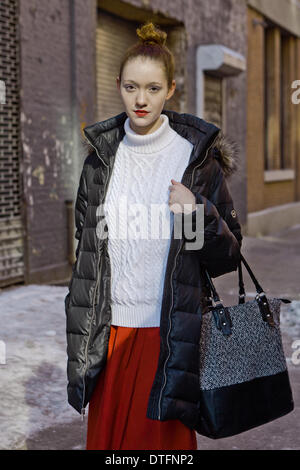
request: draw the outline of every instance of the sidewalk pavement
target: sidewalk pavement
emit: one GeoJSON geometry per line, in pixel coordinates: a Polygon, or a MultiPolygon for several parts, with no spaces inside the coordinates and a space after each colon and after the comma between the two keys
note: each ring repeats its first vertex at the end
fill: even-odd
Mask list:
{"type": "MultiPolygon", "coordinates": [[[[23,285],[0,289],[0,321],[1,325],[0,338],[6,344],[6,364],[0,364],[0,391],[2,403],[0,414],[0,449],[28,449],[37,450],[84,449],[86,437],[86,421],[82,423],[80,416],[67,402],[66,389],[66,355],[64,297],[68,287],[59,285],[23,285]]],[[[265,425],[229,438],[213,440],[197,434],[198,450],[224,450],[228,449],[253,450],[266,450],[300,449],[300,364],[296,365],[290,358],[295,351],[292,346],[295,340],[300,340],[300,224],[288,230],[265,237],[256,238],[244,236],[242,253],[268,296],[285,297],[293,300],[292,304],[282,304],[281,328],[295,404],[294,411],[285,416],[265,425]]],[[[213,280],[218,292],[226,305],[236,304],[238,300],[238,271],[213,280]]],[[[245,267],[242,272],[248,301],[257,293],[245,267]]]]}

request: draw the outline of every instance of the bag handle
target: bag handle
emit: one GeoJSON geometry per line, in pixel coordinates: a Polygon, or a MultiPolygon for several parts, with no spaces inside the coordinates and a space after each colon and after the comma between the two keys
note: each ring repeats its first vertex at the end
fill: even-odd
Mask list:
{"type": "MultiPolygon", "coordinates": [[[[239,286],[239,304],[245,303],[245,292],[242,269],[242,261],[248,272],[255,286],[257,293],[255,297],[261,312],[263,320],[267,322],[271,326],[275,326],[273,316],[265,293],[254,274],[241,252],[240,253],[240,258],[238,264],[239,286]]],[[[224,306],[218,294],[207,269],[205,269],[206,276],[212,293],[212,299],[214,302],[212,309],[218,328],[223,330],[223,334],[231,334],[231,320],[229,315],[228,308],[224,306]]],[[[292,302],[288,299],[279,299],[285,302],[292,302]]]]}
{"type": "MultiPolygon", "coordinates": [[[[240,258],[238,263],[239,285],[239,304],[241,303],[245,303],[245,295],[246,297],[243,277],[241,261],[243,261],[244,264],[249,273],[250,276],[255,286],[258,295],[264,292],[263,289],[259,283],[249,265],[242,254],[241,252],[240,254],[240,258]]],[[[206,275],[211,289],[213,294],[213,299],[216,303],[220,302],[220,298],[217,292],[210,276],[207,270],[208,269],[205,269],[206,275]]]]}

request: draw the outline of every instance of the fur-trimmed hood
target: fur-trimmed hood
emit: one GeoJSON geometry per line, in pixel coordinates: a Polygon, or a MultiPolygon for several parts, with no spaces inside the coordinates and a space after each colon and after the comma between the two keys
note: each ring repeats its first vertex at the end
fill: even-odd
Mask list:
{"type": "Polygon", "coordinates": [[[228,137],[224,135],[224,134],[221,130],[218,135],[214,147],[219,151],[216,152],[217,158],[223,170],[226,177],[228,177],[239,170],[240,164],[238,158],[238,146],[236,142],[228,137]]]}
{"type": "MultiPolygon", "coordinates": [[[[239,169],[238,153],[238,148],[237,143],[227,136],[224,135],[223,131],[212,123],[188,113],[180,113],[164,109],[161,111],[168,116],[171,127],[182,136],[189,140],[193,144],[198,146],[200,139],[203,150],[210,144],[211,139],[215,138],[214,147],[218,152],[213,153],[218,160],[223,170],[225,176],[229,177],[239,169]]],[[[124,132],[124,124],[127,114],[124,112],[103,121],[97,122],[84,128],[85,139],[81,139],[85,152],[92,153],[97,147],[99,151],[104,139],[105,146],[110,146],[114,135],[116,139],[122,139],[124,132]]]]}

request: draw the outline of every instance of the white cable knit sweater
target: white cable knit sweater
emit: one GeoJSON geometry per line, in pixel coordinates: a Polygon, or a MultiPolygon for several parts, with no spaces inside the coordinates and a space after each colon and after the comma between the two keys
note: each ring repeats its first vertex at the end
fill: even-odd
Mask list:
{"type": "Polygon", "coordinates": [[[151,134],[143,135],[138,134],[131,129],[128,116],[124,124],[125,135],[118,148],[104,206],[104,211],[108,228],[108,248],[111,266],[112,325],[131,327],[159,327],[164,278],[174,219],[174,215],[168,204],[170,191],[171,177],[180,182],[185,169],[188,164],[193,145],[170,127],[168,116],[161,114],[162,123],[158,129],[151,134]],[[151,211],[151,207],[162,204],[160,220],[165,222],[155,223],[158,219],[151,211]],[[140,209],[134,204],[141,204],[140,209]]]}

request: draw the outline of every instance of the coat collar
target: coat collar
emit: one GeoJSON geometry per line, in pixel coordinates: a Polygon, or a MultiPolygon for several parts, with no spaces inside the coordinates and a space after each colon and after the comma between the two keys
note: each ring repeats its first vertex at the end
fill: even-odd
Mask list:
{"type": "MultiPolygon", "coordinates": [[[[217,150],[216,157],[223,169],[225,175],[229,176],[237,170],[237,153],[236,144],[223,134],[221,130],[212,123],[206,121],[192,114],[184,113],[163,109],[162,113],[168,115],[170,126],[179,134],[191,142],[194,146],[189,163],[190,164],[199,158],[209,145],[213,143],[217,150]]],[[[111,166],[111,159],[115,154],[119,145],[125,134],[124,125],[127,115],[125,111],[106,120],[97,122],[84,128],[83,131],[88,143],[96,150],[98,156],[107,166],[111,166]]]]}

